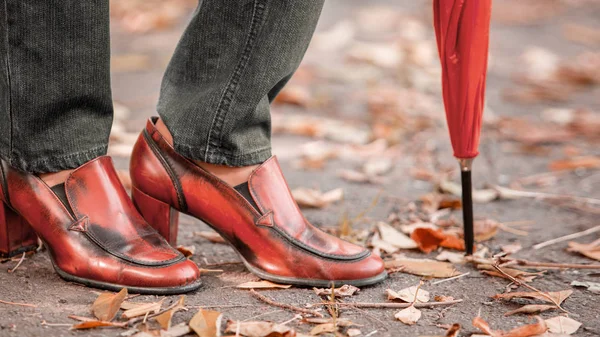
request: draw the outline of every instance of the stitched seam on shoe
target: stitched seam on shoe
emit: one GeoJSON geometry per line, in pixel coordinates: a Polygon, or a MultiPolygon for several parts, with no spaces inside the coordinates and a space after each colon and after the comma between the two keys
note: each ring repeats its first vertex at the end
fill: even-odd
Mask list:
{"type": "Polygon", "coordinates": [[[187,203],[185,199],[185,195],[183,193],[183,189],[176,173],[169,161],[163,156],[159,149],[157,145],[149,134],[146,128],[145,130],[144,128],[143,133],[145,139],[152,151],[159,160],[165,169],[169,176],[175,188],[180,210],[186,213],[187,209],[187,203]]]}
{"type": "Polygon", "coordinates": [[[221,135],[227,113],[231,107],[231,103],[235,97],[235,94],[242,76],[250,60],[255,44],[256,39],[262,23],[267,6],[259,0],[255,0],[249,31],[246,37],[245,46],[240,59],[236,67],[231,75],[218,103],[211,127],[208,134],[207,144],[205,152],[205,158],[210,158],[214,155],[217,148],[222,148],[219,145],[222,135],[221,135]]]}

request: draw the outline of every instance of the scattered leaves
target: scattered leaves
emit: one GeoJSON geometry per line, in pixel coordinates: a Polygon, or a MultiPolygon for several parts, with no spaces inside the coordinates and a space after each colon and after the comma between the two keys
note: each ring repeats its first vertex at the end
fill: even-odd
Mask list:
{"type": "Polygon", "coordinates": [[[101,293],[92,305],[92,312],[97,319],[101,321],[109,322],[115,317],[122,303],[127,295],[127,289],[123,288],[120,292],[116,294],[110,293],[101,293]]]}
{"type": "Polygon", "coordinates": [[[189,323],[189,327],[200,337],[212,337],[220,335],[220,330],[222,314],[219,312],[200,309],[192,318],[189,323]]]}
{"type": "Polygon", "coordinates": [[[153,318],[160,324],[160,325],[163,329],[168,330],[171,326],[171,320],[173,316],[177,311],[182,310],[186,310],[184,306],[184,302],[185,298],[184,296],[181,296],[176,305],[172,308],[153,318]]]}
{"type": "Polygon", "coordinates": [[[591,243],[585,244],[574,242],[569,242],[568,245],[569,246],[568,251],[575,252],[579,253],[589,258],[600,261],[600,239],[599,239],[591,243]]]}
{"type": "Polygon", "coordinates": [[[248,337],[296,337],[296,332],[292,328],[275,323],[262,321],[247,321],[241,322],[233,321],[229,321],[226,328],[225,332],[237,334],[248,337]]]}
{"type": "Polygon", "coordinates": [[[543,293],[533,292],[514,292],[501,294],[497,294],[492,297],[495,299],[499,299],[510,300],[514,298],[520,298],[535,299],[550,303],[554,303],[549,299],[552,298],[556,303],[560,304],[572,294],[574,291],[569,289],[555,292],[547,292],[543,293]],[[550,298],[546,297],[549,296],[550,298]]]}
{"type": "Polygon", "coordinates": [[[424,303],[430,301],[430,295],[428,291],[419,288],[419,286],[410,286],[412,287],[405,288],[397,292],[390,289],[385,289],[388,296],[388,300],[392,300],[399,299],[403,301],[408,303],[412,303],[415,299],[416,294],[416,303],[424,303]]]}
{"type": "MultiPolygon", "coordinates": [[[[333,289],[333,293],[335,297],[349,297],[360,291],[360,289],[354,286],[350,285],[344,285],[341,287],[333,289]]],[[[331,296],[332,292],[332,288],[313,288],[314,292],[319,296],[331,296]]]]}
{"type": "Polygon", "coordinates": [[[297,188],[292,190],[292,194],[295,200],[300,207],[313,208],[322,208],[326,207],[335,202],[342,200],[343,196],[343,190],[340,188],[336,189],[326,192],[321,192],[320,190],[305,188],[297,188]]]}
{"type": "Polygon", "coordinates": [[[465,249],[463,240],[457,236],[453,234],[446,233],[439,229],[425,228],[421,227],[414,230],[411,235],[411,239],[415,241],[422,252],[429,253],[440,247],[464,251],[465,249]]]}
{"type": "Polygon", "coordinates": [[[187,246],[179,245],[178,247],[177,245],[177,250],[182,253],[185,257],[189,257],[195,254],[196,248],[196,246],[187,246]]]}
{"type": "Polygon", "coordinates": [[[540,317],[536,316],[537,323],[518,327],[512,330],[506,332],[498,330],[492,330],[488,323],[479,316],[474,318],[472,323],[475,327],[479,329],[487,335],[494,337],[525,337],[534,336],[542,334],[547,331],[547,327],[544,321],[540,317]]]}
{"type": "Polygon", "coordinates": [[[509,316],[517,314],[532,314],[539,313],[544,311],[556,309],[557,307],[554,305],[548,305],[530,304],[511,311],[505,313],[504,316],[509,316]]]}
{"type": "Polygon", "coordinates": [[[600,283],[592,282],[586,282],[574,281],[570,284],[575,287],[584,287],[586,288],[593,293],[600,294],[600,283]]]}
{"type": "Polygon", "coordinates": [[[421,310],[417,309],[412,305],[398,312],[394,315],[395,318],[399,320],[403,323],[407,325],[414,325],[421,317],[421,310]]]}
{"type": "Polygon", "coordinates": [[[574,333],[581,327],[582,323],[567,317],[562,316],[558,316],[548,319],[546,319],[545,322],[548,328],[551,333],[559,334],[563,334],[570,335],[574,333]]]}
{"type": "Polygon", "coordinates": [[[433,260],[425,259],[397,258],[397,259],[386,261],[385,264],[386,268],[403,268],[402,271],[408,273],[421,276],[425,276],[437,278],[446,278],[460,275],[460,272],[457,271],[452,264],[433,260]]]}

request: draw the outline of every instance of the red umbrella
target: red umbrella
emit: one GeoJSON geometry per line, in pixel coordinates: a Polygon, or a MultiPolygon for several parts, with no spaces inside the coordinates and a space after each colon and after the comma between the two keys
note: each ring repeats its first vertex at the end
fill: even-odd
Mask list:
{"type": "Polygon", "coordinates": [[[489,29],[491,13],[491,0],[433,0],[434,22],[439,55],[442,67],[442,78],[443,96],[447,119],[454,156],[458,159],[461,170],[464,234],[465,243],[467,254],[472,254],[474,242],[472,192],[471,181],[471,167],[473,159],[479,154],[478,149],[485,93],[489,39],[489,29]]]}

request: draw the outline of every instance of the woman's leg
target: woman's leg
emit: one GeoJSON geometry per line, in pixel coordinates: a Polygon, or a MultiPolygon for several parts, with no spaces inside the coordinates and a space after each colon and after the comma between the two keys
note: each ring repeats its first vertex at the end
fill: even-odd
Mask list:
{"type": "MultiPolygon", "coordinates": [[[[164,76],[158,110],[160,116],[173,136],[175,149],[182,155],[200,163],[210,163],[204,167],[222,177],[231,171],[214,165],[245,167],[250,169],[236,169],[247,177],[254,165],[262,163],[271,156],[270,134],[271,130],[269,104],[298,67],[314,31],[324,0],[287,1],[277,0],[244,0],[238,1],[202,0],[179,44],[164,76]]],[[[233,177],[231,182],[240,182],[233,177]]]]}
{"type": "Polygon", "coordinates": [[[19,170],[38,174],[73,169],[92,159],[105,154],[112,120],[112,103],[110,85],[109,7],[108,0],[80,1],[74,0],[52,1],[20,0],[0,0],[0,157],[19,170]]]}

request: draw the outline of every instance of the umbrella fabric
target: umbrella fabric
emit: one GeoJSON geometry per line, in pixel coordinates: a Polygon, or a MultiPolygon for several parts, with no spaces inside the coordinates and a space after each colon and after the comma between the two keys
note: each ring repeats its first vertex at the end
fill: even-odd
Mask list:
{"type": "Polygon", "coordinates": [[[489,39],[489,29],[491,14],[491,0],[434,0],[434,23],[439,54],[442,67],[442,78],[443,96],[450,136],[455,157],[465,159],[477,157],[484,103],[489,39]]]}

